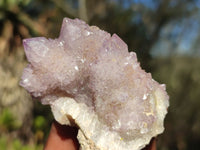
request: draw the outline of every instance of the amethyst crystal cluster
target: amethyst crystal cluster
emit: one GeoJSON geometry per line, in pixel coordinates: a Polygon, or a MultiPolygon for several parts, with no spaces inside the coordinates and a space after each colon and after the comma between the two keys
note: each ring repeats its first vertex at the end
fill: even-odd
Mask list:
{"type": "Polygon", "coordinates": [[[163,132],[164,129],[163,124],[164,118],[167,112],[168,102],[168,96],[165,90],[165,85],[160,84],[153,80],[150,74],[141,69],[134,52],[128,52],[128,47],[116,34],[112,35],[94,26],[89,26],[84,22],[77,19],[73,20],[66,18],[63,21],[61,32],[59,38],[55,39],[49,39],[41,37],[26,39],[23,42],[26,54],[29,64],[24,70],[20,85],[24,87],[33,97],[40,99],[43,104],[49,104],[56,120],[62,124],[75,125],[80,128],[78,138],[82,149],[129,150],[138,150],[144,147],[149,142],[151,138],[163,132]]]}

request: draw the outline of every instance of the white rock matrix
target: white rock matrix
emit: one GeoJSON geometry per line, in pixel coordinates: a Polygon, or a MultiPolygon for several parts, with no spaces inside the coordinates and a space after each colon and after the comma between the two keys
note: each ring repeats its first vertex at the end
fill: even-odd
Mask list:
{"type": "Polygon", "coordinates": [[[163,132],[164,128],[163,123],[169,104],[168,100],[169,98],[165,90],[165,85],[158,83],[152,79],[151,74],[142,70],[134,52],[129,53],[127,45],[115,34],[111,35],[95,26],[90,26],[78,19],[73,19],[64,18],[59,38],[55,39],[49,39],[42,37],[32,38],[23,40],[24,47],[26,56],[29,62],[28,66],[24,69],[20,85],[24,87],[32,96],[40,100],[44,104],[50,105],[55,118],[59,123],[79,127],[78,138],[81,150],[138,150],[146,146],[152,138],[163,132]]]}

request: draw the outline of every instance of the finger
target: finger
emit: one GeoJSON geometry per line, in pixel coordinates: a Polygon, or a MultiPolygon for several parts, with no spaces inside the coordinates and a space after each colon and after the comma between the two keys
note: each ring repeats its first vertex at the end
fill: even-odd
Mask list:
{"type": "Polygon", "coordinates": [[[150,143],[148,143],[150,144],[146,146],[143,150],[156,150],[156,139],[154,138],[152,138],[150,143]]]}
{"type": "Polygon", "coordinates": [[[45,146],[44,149],[45,150],[78,150],[79,146],[77,139],[76,138],[78,130],[74,127],[67,126],[65,125],[61,125],[55,121],[54,121],[51,127],[50,133],[45,146]]]}

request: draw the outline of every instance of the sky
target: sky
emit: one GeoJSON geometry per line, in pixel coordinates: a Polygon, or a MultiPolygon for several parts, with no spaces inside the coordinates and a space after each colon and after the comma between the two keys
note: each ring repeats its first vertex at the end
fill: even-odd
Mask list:
{"type": "MultiPolygon", "coordinates": [[[[200,56],[200,4],[200,0],[191,0],[187,5],[186,9],[187,9],[192,12],[196,10],[192,15],[187,15],[190,17],[182,17],[182,18],[178,20],[174,20],[165,25],[160,34],[158,42],[154,45],[151,51],[153,56],[158,56],[179,55],[192,55],[196,56],[196,55],[200,56]]],[[[144,5],[147,9],[154,10],[158,8],[159,2],[162,0],[124,0],[123,3],[124,8],[129,8],[131,3],[131,5],[139,4],[144,5]]],[[[175,7],[177,4],[177,0],[171,0],[170,7],[175,7]]],[[[136,22],[142,19],[140,19],[141,15],[136,15],[136,18],[132,19],[136,22]]]]}
{"type": "Polygon", "coordinates": [[[200,44],[198,45],[200,42],[198,38],[199,38],[200,34],[200,12],[197,13],[188,18],[184,18],[180,20],[176,20],[166,25],[162,30],[159,41],[155,44],[152,50],[152,53],[154,56],[159,55],[164,55],[162,56],[169,55],[179,54],[184,55],[196,55],[200,56],[200,44]]]}

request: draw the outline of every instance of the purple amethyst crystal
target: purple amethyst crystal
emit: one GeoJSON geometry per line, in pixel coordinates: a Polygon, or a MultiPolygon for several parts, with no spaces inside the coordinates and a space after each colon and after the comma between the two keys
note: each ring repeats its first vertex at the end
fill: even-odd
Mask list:
{"type": "Polygon", "coordinates": [[[153,80],[150,74],[141,69],[134,52],[128,52],[128,47],[116,34],[112,35],[94,26],[89,26],[84,22],[78,19],[73,20],[64,18],[59,38],[55,39],[49,39],[42,37],[32,38],[23,40],[24,48],[29,64],[24,70],[20,85],[24,87],[32,96],[38,98],[44,104],[50,104],[56,120],[63,124],[70,124],[71,117],[79,127],[85,138],[82,142],[79,136],[82,149],[88,149],[87,146],[93,144],[95,149],[128,149],[135,150],[140,149],[145,146],[149,142],[151,138],[164,131],[163,122],[164,118],[167,112],[168,102],[168,96],[165,90],[165,85],[160,84],[153,80]],[[104,140],[114,142],[118,147],[109,144],[108,146],[104,140]],[[90,126],[99,126],[98,128],[94,127],[93,132],[90,126]],[[68,110],[73,108],[73,111],[68,112],[68,110]],[[83,118],[88,119],[85,123],[83,118]],[[73,114],[79,113],[78,116],[73,114]]]}

